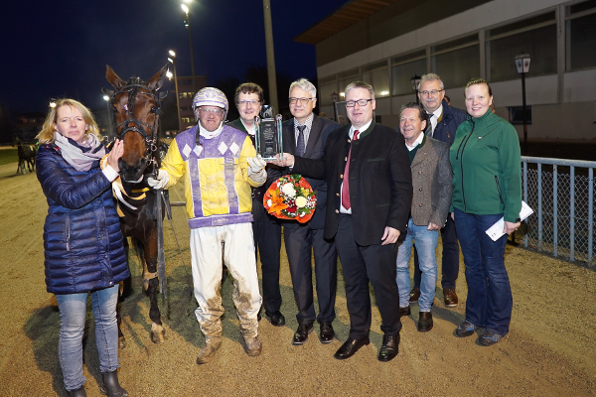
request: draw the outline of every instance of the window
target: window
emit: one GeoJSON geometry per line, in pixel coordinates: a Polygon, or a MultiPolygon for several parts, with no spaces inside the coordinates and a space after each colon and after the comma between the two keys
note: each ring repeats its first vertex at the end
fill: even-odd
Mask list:
{"type": "Polygon", "coordinates": [[[336,75],[329,76],[319,79],[319,84],[318,95],[320,103],[319,106],[330,106],[333,104],[332,99],[332,95],[334,92],[338,94],[337,90],[336,75]]]}
{"type": "Polygon", "coordinates": [[[431,70],[440,76],[446,88],[459,87],[465,86],[470,79],[480,76],[480,50],[479,46],[478,35],[474,34],[450,42],[437,45],[431,47],[431,70]]]}
{"type": "Polygon", "coordinates": [[[392,75],[392,95],[403,95],[413,93],[411,82],[412,77],[415,75],[421,76],[426,73],[426,50],[420,50],[412,53],[393,58],[391,71],[392,75]]]}
{"type": "Polygon", "coordinates": [[[557,70],[557,42],[555,12],[551,12],[493,29],[487,31],[486,51],[487,81],[501,81],[515,79],[519,77],[515,66],[514,59],[516,55],[523,53],[529,54],[532,58],[530,72],[532,76],[555,74],[557,70]]]}
{"type": "Polygon", "coordinates": [[[582,69],[596,66],[596,36],[596,0],[591,0],[567,7],[566,34],[566,71],[582,69]]]}
{"type": "Polygon", "coordinates": [[[339,87],[340,91],[339,96],[339,100],[341,101],[345,99],[345,93],[344,91],[347,85],[359,79],[360,78],[358,69],[348,71],[339,74],[339,87]]]}
{"type": "Polygon", "coordinates": [[[362,75],[362,80],[367,83],[373,86],[375,93],[376,97],[385,97],[390,95],[390,87],[388,67],[386,61],[375,64],[364,68],[362,75]]]}

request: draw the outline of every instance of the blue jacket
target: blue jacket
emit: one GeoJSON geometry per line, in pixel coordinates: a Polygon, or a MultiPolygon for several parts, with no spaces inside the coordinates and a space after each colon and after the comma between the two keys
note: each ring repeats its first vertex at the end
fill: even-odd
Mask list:
{"type": "MultiPolygon", "coordinates": [[[[461,109],[452,107],[448,105],[444,98],[442,102],[443,110],[443,114],[441,120],[437,124],[432,138],[446,143],[450,146],[453,144],[457,129],[467,118],[467,113],[461,109]]],[[[430,133],[430,122],[428,122],[428,127],[425,132],[428,136],[430,133]]]]}
{"type": "Polygon", "coordinates": [[[120,228],[120,223],[113,200],[110,183],[99,168],[99,161],[87,172],[77,171],[64,160],[58,147],[52,144],[42,144],[36,156],[38,179],[47,198],[49,208],[44,227],[45,270],[47,291],[56,294],[82,293],[109,287],[114,285],[130,276],[120,228]]]}

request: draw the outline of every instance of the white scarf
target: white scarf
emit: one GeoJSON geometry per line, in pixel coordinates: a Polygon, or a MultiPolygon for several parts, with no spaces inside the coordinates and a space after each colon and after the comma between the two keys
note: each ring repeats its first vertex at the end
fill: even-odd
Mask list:
{"type": "Polygon", "coordinates": [[[60,148],[62,156],[70,165],[78,171],[89,171],[97,160],[98,162],[106,153],[105,148],[103,145],[94,134],[89,134],[81,143],[77,143],[77,145],[91,150],[84,152],[81,148],[74,145],[65,137],[56,131],[54,131],[55,144],[60,148]]]}
{"type": "Polygon", "coordinates": [[[217,129],[211,132],[205,129],[199,122],[199,128],[200,136],[204,137],[206,139],[211,139],[216,137],[222,132],[223,128],[223,121],[217,129]]]}

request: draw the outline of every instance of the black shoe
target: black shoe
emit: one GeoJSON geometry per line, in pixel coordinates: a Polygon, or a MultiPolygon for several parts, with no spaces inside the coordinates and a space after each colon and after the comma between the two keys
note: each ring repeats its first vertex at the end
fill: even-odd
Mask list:
{"type": "Polygon", "coordinates": [[[268,319],[273,326],[280,327],[285,325],[285,317],[280,313],[282,312],[278,311],[271,313],[265,310],[265,314],[268,319]]]}
{"type": "Polygon", "coordinates": [[[334,355],[334,358],[342,360],[350,357],[356,353],[362,346],[369,344],[369,337],[363,339],[357,340],[359,339],[354,339],[350,337],[337,351],[334,355]]]}
{"type": "Polygon", "coordinates": [[[334,330],[331,322],[321,322],[320,325],[320,332],[319,336],[320,342],[324,344],[328,344],[332,342],[335,338],[334,330]]]}
{"type": "Polygon", "coordinates": [[[431,312],[420,312],[419,319],[417,326],[418,331],[421,332],[426,332],[430,331],[433,327],[433,323],[432,314],[431,312]]]}
{"type": "Polygon", "coordinates": [[[396,335],[388,336],[390,335],[384,335],[383,342],[378,354],[378,360],[383,362],[387,362],[391,360],[396,357],[399,351],[400,336],[398,332],[396,335]]]}
{"type": "Polygon", "coordinates": [[[100,392],[105,395],[109,397],[128,397],[127,391],[120,386],[118,380],[117,375],[117,371],[116,371],[102,373],[103,382],[100,386],[100,392]]]}
{"type": "Polygon", "coordinates": [[[408,306],[406,307],[400,307],[399,310],[399,316],[400,318],[405,316],[409,316],[411,313],[410,307],[408,306]]]}
{"type": "Polygon", "coordinates": [[[292,345],[301,345],[305,343],[308,339],[308,334],[312,332],[314,328],[312,321],[311,323],[307,323],[299,324],[297,331],[295,333],[292,341],[292,345]]]}
{"type": "Polygon", "coordinates": [[[78,389],[68,391],[67,389],[67,397],[86,397],[86,393],[83,385],[78,389]]]}

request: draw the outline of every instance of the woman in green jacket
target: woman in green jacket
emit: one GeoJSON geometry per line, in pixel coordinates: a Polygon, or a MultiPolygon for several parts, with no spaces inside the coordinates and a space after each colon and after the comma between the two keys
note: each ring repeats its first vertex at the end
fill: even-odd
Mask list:
{"type": "Polygon", "coordinates": [[[479,345],[490,346],[498,342],[509,330],[512,307],[512,295],[508,276],[504,263],[504,255],[507,236],[519,227],[519,215],[521,208],[521,160],[519,140],[516,130],[512,125],[492,112],[490,108],[493,100],[492,91],[487,82],[481,79],[473,79],[466,85],[465,96],[468,119],[458,127],[454,143],[450,149],[450,159],[453,171],[453,190],[452,203],[454,220],[466,268],[465,272],[468,289],[465,321],[455,331],[456,337],[472,336],[477,328],[485,328],[485,332],[478,339],[479,345]],[[504,217],[503,235],[495,242],[485,233],[490,227],[504,217]]]}

